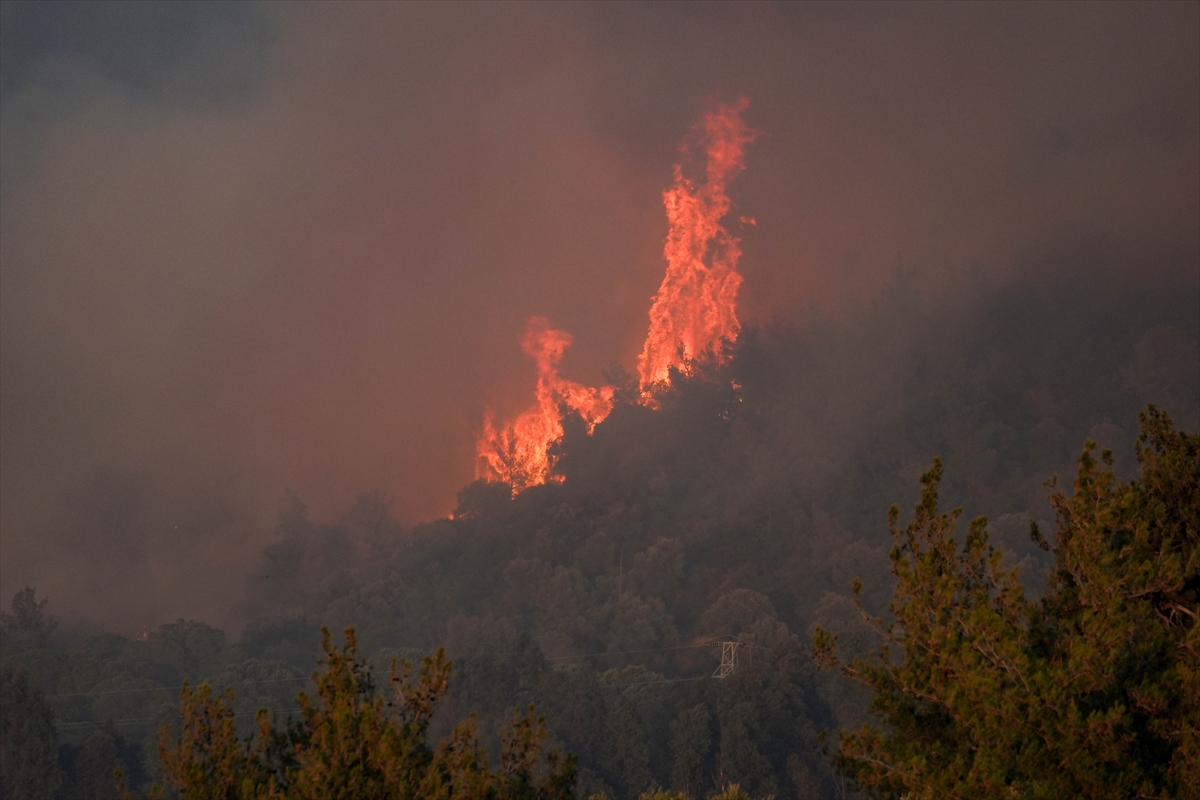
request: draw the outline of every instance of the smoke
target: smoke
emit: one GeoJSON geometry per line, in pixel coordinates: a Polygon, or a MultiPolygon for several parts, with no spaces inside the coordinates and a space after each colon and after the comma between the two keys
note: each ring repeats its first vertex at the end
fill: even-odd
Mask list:
{"type": "MultiPolygon", "coordinates": [[[[289,488],[322,520],[339,514],[360,491],[380,488],[406,522],[448,513],[472,473],[483,406],[509,419],[525,405],[535,375],[516,345],[528,317],[542,314],[573,333],[562,376],[594,386],[612,361],[634,368],[662,267],[662,192],[679,157],[676,144],[711,97],[752,97],[747,122],[762,134],[732,192],[737,208],[759,224],[743,233],[739,317],[750,322],[858,312],[902,262],[918,284],[972,263],[997,276],[1024,262],[1054,265],[1098,252],[1117,274],[1137,264],[1138,280],[1190,287],[1200,255],[1200,78],[1196,6],[703,5],[600,6],[379,4],[278,6],[137,4],[5,5],[0,232],[2,419],[0,423],[0,592],[35,583],[59,615],[127,631],[178,615],[222,621],[289,488]]],[[[1148,336],[1128,376],[1155,375],[1156,341],[1189,353],[1198,332],[1173,329],[1148,336]]]]}

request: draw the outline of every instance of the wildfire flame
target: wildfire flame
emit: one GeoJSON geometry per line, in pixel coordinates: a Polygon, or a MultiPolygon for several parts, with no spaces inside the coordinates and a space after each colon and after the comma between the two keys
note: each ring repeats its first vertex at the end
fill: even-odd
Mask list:
{"type": "MultiPolygon", "coordinates": [[[[739,328],[735,304],[742,277],[736,269],[741,252],[738,239],[720,223],[733,207],[725,187],[744,167],[744,148],[756,135],[740,118],[750,103],[744,98],[734,103],[720,105],[706,115],[695,130],[697,143],[703,145],[707,163],[702,183],[683,176],[682,165],[675,165],[673,185],[662,194],[670,228],[664,249],[668,269],[651,307],[649,331],[637,364],[644,402],[651,402],[654,387],[668,382],[671,368],[685,368],[693,359],[710,350],[719,356],[722,340],[735,341],[739,328]]],[[[569,333],[552,328],[545,318],[533,317],[528,324],[521,346],[537,365],[536,404],[507,425],[498,427],[490,408],[485,414],[482,434],[477,443],[478,478],[509,482],[514,492],[553,479],[550,446],[563,435],[562,405],[580,414],[591,431],[612,410],[614,387],[592,388],[561,378],[557,367],[572,339],[569,333]]]]}
{"type": "Polygon", "coordinates": [[[722,339],[735,340],[739,327],[736,311],[736,296],[743,277],[735,270],[741,253],[739,240],[720,223],[733,206],[726,192],[728,182],[744,169],[743,150],[756,134],[741,120],[741,114],[749,105],[745,97],[735,103],[721,105],[706,115],[698,128],[708,157],[702,185],[683,176],[682,165],[676,165],[674,184],[663,193],[664,203],[670,227],[664,250],[667,269],[650,311],[650,327],[637,367],[643,392],[669,379],[670,367],[680,367],[710,349],[719,354],[722,339]]]}
{"type": "Polygon", "coordinates": [[[497,429],[491,409],[485,414],[483,432],[477,444],[480,479],[507,481],[515,491],[546,482],[553,464],[549,451],[551,444],[562,437],[561,404],[579,413],[587,424],[589,432],[612,411],[614,387],[591,388],[562,378],[558,373],[558,366],[573,337],[568,333],[551,327],[548,320],[541,316],[529,319],[522,343],[523,351],[533,359],[537,367],[536,404],[507,426],[497,429]]]}

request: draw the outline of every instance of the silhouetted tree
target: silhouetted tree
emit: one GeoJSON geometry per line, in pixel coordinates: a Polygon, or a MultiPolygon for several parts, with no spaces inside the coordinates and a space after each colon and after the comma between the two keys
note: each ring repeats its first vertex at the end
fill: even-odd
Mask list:
{"type": "Polygon", "coordinates": [[[11,602],[12,613],[0,613],[0,630],[3,634],[6,644],[10,646],[25,647],[44,644],[57,625],[57,620],[43,613],[49,599],[44,597],[40,602],[36,598],[36,590],[31,587],[25,587],[14,595],[11,602]]]}
{"type": "Polygon", "coordinates": [[[671,725],[671,746],[673,757],[672,781],[676,789],[686,795],[697,795],[704,783],[704,774],[712,746],[711,715],[706,705],[698,704],[680,713],[671,725]]]}
{"type": "Polygon", "coordinates": [[[161,731],[159,751],[167,781],[187,800],[203,798],[283,798],[330,800],[493,798],[500,800],[565,800],[573,795],[574,759],[551,752],[537,775],[545,724],[529,710],[501,733],[500,769],[494,772],[476,736],[473,719],[458,725],[446,739],[434,745],[425,740],[434,710],[446,694],[452,667],[441,651],[425,660],[415,681],[409,665],[393,665],[386,696],[377,691],[370,671],[359,657],[352,627],[341,650],[331,643],[328,631],[323,629],[324,666],[314,676],[316,695],[299,694],[300,718],[278,729],[266,708],[258,713],[258,734],[240,741],[234,720],[234,693],[215,694],[206,683],[193,691],[185,682],[181,697],[182,726],[177,733],[167,726],[161,731]]]}
{"type": "Polygon", "coordinates": [[[117,770],[128,775],[129,766],[121,751],[127,748],[113,726],[109,724],[89,737],[72,759],[68,768],[69,776],[65,796],[71,800],[116,800],[121,794],[114,776],[117,770]]]}
{"type": "Polygon", "coordinates": [[[62,781],[62,774],[57,761],[58,749],[51,711],[42,693],[32,685],[24,671],[5,667],[0,670],[0,799],[9,800],[51,800],[62,781]]]}

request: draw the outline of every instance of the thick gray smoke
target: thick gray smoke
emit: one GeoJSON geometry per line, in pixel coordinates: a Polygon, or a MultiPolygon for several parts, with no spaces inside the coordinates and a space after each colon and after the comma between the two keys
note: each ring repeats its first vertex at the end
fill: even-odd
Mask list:
{"type": "MultiPolygon", "coordinates": [[[[408,522],[450,513],[456,492],[473,478],[473,445],[483,404],[515,411],[530,400],[532,369],[517,346],[528,316],[542,314],[575,336],[563,368],[570,378],[596,384],[614,361],[632,368],[661,273],[662,189],[670,180],[677,145],[708,99],[746,94],[760,133],[734,186],[740,213],[758,222],[745,232],[744,320],[853,318],[879,293],[899,263],[917,286],[941,285],[945,274],[975,268],[1002,283],[1020,264],[1104,264],[1095,275],[1194,291],[1200,244],[1200,6],[830,4],[3,4],[0,421],[0,598],[29,583],[51,598],[56,615],[131,632],[181,615],[221,623],[235,603],[289,488],[321,519],[337,517],[362,490],[394,497],[393,514],[408,522]]],[[[1188,363],[1200,330],[1138,328],[1124,337],[1144,350],[1127,355],[1131,385],[1172,381],[1168,364],[1188,363]]],[[[1109,329],[1135,325],[1119,311],[1093,324],[1109,329]]]]}

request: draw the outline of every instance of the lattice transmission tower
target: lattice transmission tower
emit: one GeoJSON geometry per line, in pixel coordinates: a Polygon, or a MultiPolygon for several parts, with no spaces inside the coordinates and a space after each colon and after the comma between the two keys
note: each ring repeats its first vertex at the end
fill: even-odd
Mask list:
{"type": "Polygon", "coordinates": [[[721,658],[719,666],[712,676],[717,679],[723,679],[731,675],[737,670],[738,662],[738,650],[744,643],[736,639],[714,641],[712,644],[719,646],[721,651],[721,658]]]}

